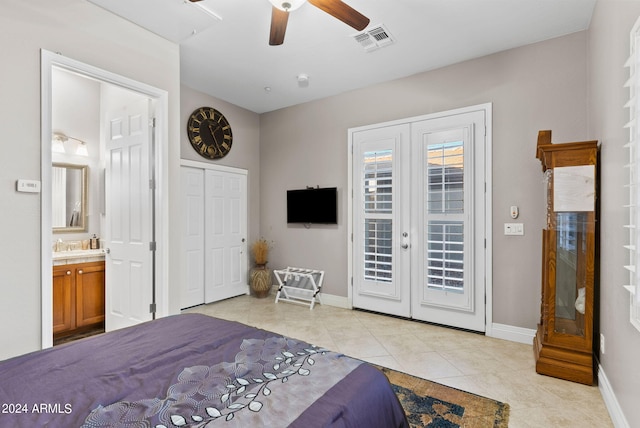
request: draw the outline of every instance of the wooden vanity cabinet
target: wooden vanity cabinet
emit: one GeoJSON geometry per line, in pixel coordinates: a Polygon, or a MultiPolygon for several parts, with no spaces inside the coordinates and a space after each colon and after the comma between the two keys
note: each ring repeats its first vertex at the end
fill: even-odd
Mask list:
{"type": "Polygon", "coordinates": [[[75,307],[75,297],[72,292],[73,284],[73,275],[74,269],[69,265],[53,266],[53,330],[54,336],[60,333],[70,331],[75,328],[75,310],[71,310],[75,307]]]}
{"type": "Polygon", "coordinates": [[[104,261],[53,266],[53,328],[54,338],[69,335],[104,323],[105,315],[104,309],[105,305],[105,293],[104,289],[105,279],[105,266],[104,261]]]}
{"type": "Polygon", "coordinates": [[[594,319],[598,311],[597,286],[598,242],[597,237],[598,145],[597,141],[551,144],[551,131],[539,131],[536,157],[541,161],[546,180],[546,225],[542,235],[542,264],[541,317],[533,344],[537,373],[590,385],[594,383],[594,319]]]}

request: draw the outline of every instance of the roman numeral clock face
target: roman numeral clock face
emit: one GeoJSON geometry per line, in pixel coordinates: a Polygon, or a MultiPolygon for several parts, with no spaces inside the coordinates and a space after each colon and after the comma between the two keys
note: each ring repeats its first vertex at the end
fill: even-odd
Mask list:
{"type": "Polygon", "coordinates": [[[202,156],[209,159],[220,159],[228,154],[232,145],[232,133],[230,125],[224,115],[215,109],[210,107],[202,107],[195,110],[190,116],[187,125],[187,134],[190,142],[195,150],[202,156]]]}

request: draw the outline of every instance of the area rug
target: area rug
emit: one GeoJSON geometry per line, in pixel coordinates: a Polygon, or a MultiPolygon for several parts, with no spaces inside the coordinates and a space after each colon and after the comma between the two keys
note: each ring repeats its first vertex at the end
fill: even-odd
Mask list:
{"type": "Polygon", "coordinates": [[[462,427],[469,428],[483,428],[487,427],[504,428],[508,427],[509,405],[504,403],[413,376],[384,367],[376,366],[387,376],[404,409],[411,427],[448,428],[462,427]]]}

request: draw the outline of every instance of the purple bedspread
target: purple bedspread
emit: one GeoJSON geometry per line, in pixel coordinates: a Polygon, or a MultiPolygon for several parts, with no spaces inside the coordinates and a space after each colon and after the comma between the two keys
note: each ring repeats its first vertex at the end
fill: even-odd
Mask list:
{"type": "Polygon", "coordinates": [[[157,428],[177,426],[200,427],[348,427],[387,428],[408,426],[404,413],[385,376],[378,370],[363,362],[296,340],[238,323],[196,314],[185,314],[165,318],[0,362],[0,427],[148,427],[157,428]]]}

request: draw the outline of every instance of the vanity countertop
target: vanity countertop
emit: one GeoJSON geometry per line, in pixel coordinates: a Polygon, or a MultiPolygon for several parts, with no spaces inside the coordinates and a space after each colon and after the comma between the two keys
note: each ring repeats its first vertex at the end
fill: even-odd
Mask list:
{"type": "Polygon", "coordinates": [[[56,265],[71,264],[98,261],[104,260],[105,254],[105,249],[94,249],[92,250],[77,250],[53,252],[52,254],[53,264],[56,265]]]}

